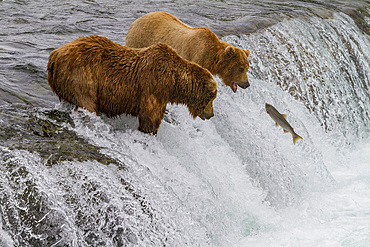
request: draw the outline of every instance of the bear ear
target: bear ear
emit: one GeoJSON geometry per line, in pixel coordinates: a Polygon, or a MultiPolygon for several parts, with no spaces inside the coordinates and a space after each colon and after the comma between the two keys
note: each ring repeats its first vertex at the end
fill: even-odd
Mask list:
{"type": "Polygon", "coordinates": [[[225,52],[227,56],[231,56],[234,55],[235,51],[235,48],[232,46],[228,46],[225,48],[225,52]]]}
{"type": "Polygon", "coordinates": [[[247,56],[248,58],[250,54],[250,50],[248,48],[247,50],[243,50],[247,56]]]}

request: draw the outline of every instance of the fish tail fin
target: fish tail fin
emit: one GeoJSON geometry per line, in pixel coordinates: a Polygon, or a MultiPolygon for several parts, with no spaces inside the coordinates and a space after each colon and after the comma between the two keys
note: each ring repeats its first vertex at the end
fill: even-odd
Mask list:
{"type": "Polygon", "coordinates": [[[295,144],[298,139],[304,139],[302,137],[297,134],[293,135],[293,143],[295,144]]]}

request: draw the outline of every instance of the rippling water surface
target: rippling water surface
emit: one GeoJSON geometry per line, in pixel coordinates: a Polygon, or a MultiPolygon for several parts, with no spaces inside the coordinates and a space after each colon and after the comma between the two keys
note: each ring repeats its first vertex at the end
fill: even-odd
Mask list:
{"type": "Polygon", "coordinates": [[[262,1],[0,1],[0,246],[293,246],[369,246],[370,240],[370,82],[370,28],[370,5],[368,1],[262,1]],[[51,51],[80,36],[98,34],[123,45],[128,28],[135,19],[151,11],[168,11],[191,26],[208,26],[222,39],[238,47],[251,50],[249,76],[252,87],[234,94],[216,78],[219,84],[217,97],[214,104],[215,116],[209,121],[193,120],[184,106],[169,106],[157,136],[148,136],[137,131],[137,119],[127,116],[111,119],[81,110],[74,112],[70,106],[60,102],[47,85],[46,65],[51,51]],[[303,138],[293,146],[291,136],[276,127],[263,108],[267,102],[288,115],[288,121],[303,138]]]}

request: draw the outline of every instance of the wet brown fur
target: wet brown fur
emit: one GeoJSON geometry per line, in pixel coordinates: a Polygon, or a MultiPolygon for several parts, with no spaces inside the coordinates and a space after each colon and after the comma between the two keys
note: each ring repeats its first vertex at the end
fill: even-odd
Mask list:
{"type": "Polygon", "coordinates": [[[152,12],[141,17],[132,23],[126,36],[126,46],[136,48],[143,48],[161,42],[168,44],[177,51],[179,55],[188,60],[194,62],[207,69],[213,74],[218,76],[223,80],[224,84],[231,87],[232,82],[236,83],[240,86],[244,88],[249,86],[247,74],[249,67],[248,57],[251,50],[243,50],[235,47],[223,41],[220,41],[216,35],[207,27],[202,27],[192,28],[184,23],[174,16],[165,12],[152,12]]]}
{"type": "Polygon", "coordinates": [[[81,37],[53,51],[50,55],[47,67],[48,73],[48,81],[51,88],[61,99],[80,107],[84,107],[91,112],[101,112],[111,116],[115,116],[123,114],[128,114],[139,117],[139,130],[146,133],[156,133],[164,115],[167,103],[183,104],[187,105],[190,113],[194,118],[201,115],[207,106],[213,111],[212,103],[217,93],[217,85],[208,71],[193,63],[185,60],[166,44],[160,43],[144,49],[138,49],[128,48],[113,42],[106,38],[94,35],[89,37],[81,37]]]}

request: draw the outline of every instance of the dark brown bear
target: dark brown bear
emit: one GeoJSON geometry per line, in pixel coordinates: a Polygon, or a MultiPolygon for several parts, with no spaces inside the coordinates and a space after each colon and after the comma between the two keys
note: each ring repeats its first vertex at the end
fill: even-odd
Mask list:
{"type": "Polygon", "coordinates": [[[92,112],[101,112],[111,116],[115,116],[123,114],[128,114],[139,117],[139,131],[156,134],[164,115],[167,103],[185,104],[193,118],[200,117],[205,120],[213,116],[213,102],[217,93],[217,85],[209,71],[180,57],[175,50],[162,43],[141,49],[130,48],[117,44],[106,38],[97,35],[88,37],[81,37],[53,51],[50,55],[47,67],[48,73],[48,81],[51,88],[60,98],[79,107],[83,107],[92,112]]]}

